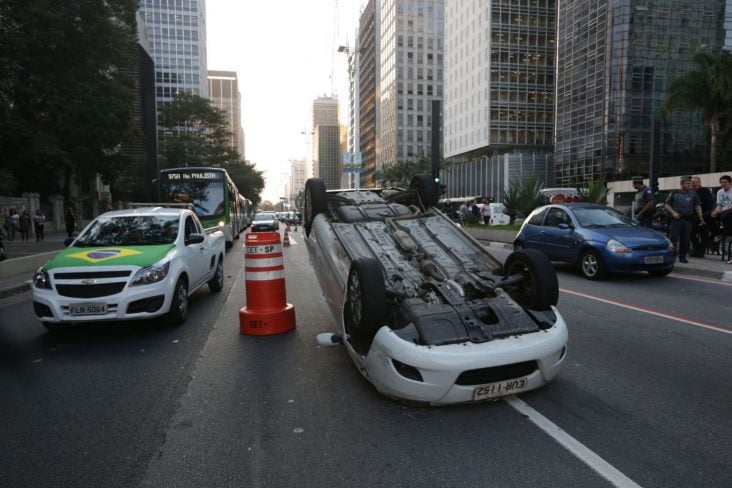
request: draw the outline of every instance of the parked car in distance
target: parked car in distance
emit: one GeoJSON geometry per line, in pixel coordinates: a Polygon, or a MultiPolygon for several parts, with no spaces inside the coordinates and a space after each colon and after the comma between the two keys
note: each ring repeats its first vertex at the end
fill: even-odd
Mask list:
{"type": "Polygon", "coordinates": [[[255,214],[251,227],[251,232],[279,231],[279,220],[277,214],[274,212],[260,212],[255,214]]]}
{"type": "Polygon", "coordinates": [[[578,264],[583,277],[592,280],[600,279],[613,272],[645,271],[654,276],[665,276],[673,270],[676,254],[671,241],[659,232],[633,223],[629,218],[613,208],[598,204],[584,203],[550,204],[537,208],[524,221],[514,241],[514,249],[534,249],[542,251],[553,261],[561,261],[578,264]]]}
{"type": "Polygon", "coordinates": [[[68,239],[70,245],[36,271],[33,281],[33,307],[37,317],[48,329],[64,327],[73,322],[92,322],[143,319],[162,316],[171,324],[180,324],[185,320],[188,309],[188,296],[207,283],[212,292],[220,292],[224,284],[223,263],[225,251],[225,237],[220,230],[204,230],[196,214],[192,210],[176,208],[146,207],[104,213],[96,218],[74,239],[68,239]]]}

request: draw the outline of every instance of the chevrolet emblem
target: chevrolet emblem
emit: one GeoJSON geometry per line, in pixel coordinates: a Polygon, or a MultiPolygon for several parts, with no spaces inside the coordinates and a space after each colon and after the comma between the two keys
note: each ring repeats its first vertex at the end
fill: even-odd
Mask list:
{"type": "Polygon", "coordinates": [[[82,284],[87,285],[91,285],[96,284],[97,280],[95,279],[83,279],[82,282],[82,284]]]}

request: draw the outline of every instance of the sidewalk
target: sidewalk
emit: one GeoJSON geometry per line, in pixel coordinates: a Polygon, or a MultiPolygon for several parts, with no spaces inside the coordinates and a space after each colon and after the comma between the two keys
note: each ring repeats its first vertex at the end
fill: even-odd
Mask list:
{"type": "MultiPolygon", "coordinates": [[[[0,299],[30,290],[34,271],[45,262],[50,259],[59,251],[64,248],[65,233],[57,233],[46,236],[44,242],[36,242],[4,241],[8,255],[8,260],[0,262],[0,299]]],[[[704,259],[696,258],[689,258],[689,263],[676,263],[673,273],[718,280],[732,283],[732,265],[728,264],[718,255],[707,255],[704,259]]],[[[490,248],[512,249],[512,245],[508,242],[502,242],[498,240],[485,240],[476,231],[475,236],[481,243],[490,248]]]]}

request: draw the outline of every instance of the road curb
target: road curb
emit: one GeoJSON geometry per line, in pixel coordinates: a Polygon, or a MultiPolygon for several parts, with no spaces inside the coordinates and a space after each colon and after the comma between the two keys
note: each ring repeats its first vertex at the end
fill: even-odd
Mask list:
{"type": "Polygon", "coordinates": [[[22,293],[31,289],[31,281],[29,280],[24,282],[0,288],[0,299],[6,298],[16,294],[22,293]]]}

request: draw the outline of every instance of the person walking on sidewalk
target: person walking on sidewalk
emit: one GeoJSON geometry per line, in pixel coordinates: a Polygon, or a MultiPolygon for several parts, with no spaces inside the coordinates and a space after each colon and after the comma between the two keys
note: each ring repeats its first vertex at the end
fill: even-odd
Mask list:
{"type": "Polygon", "coordinates": [[[35,211],[36,212],[33,218],[35,235],[36,235],[36,242],[44,241],[44,229],[45,217],[40,208],[35,211]]]}
{"type": "Polygon", "coordinates": [[[691,256],[700,258],[704,258],[709,245],[708,239],[709,237],[709,224],[710,214],[714,205],[714,200],[710,189],[702,186],[701,179],[699,176],[692,176],[692,189],[699,197],[704,221],[704,225],[700,225],[695,219],[692,231],[691,246],[692,247],[691,256]]]}
{"type": "Polygon", "coordinates": [[[17,212],[14,208],[11,208],[8,215],[6,219],[6,229],[8,234],[8,238],[10,241],[14,241],[15,235],[18,228],[19,222],[19,216],[17,212]]]}
{"type": "Polygon", "coordinates": [[[21,238],[22,242],[29,242],[29,237],[31,226],[31,219],[29,215],[28,210],[24,210],[22,214],[19,218],[19,225],[18,225],[21,238]]]}
{"type": "Polygon", "coordinates": [[[64,217],[66,230],[69,238],[73,237],[73,233],[75,229],[76,223],[76,219],[72,208],[67,206],[64,217]]]}
{"type": "Polygon", "coordinates": [[[673,191],[667,198],[665,204],[666,209],[671,213],[672,219],[670,230],[670,238],[674,245],[678,249],[679,262],[684,263],[688,263],[687,256],[695,214],[700,226],[704,224],[699,196],[691,190],[691,176],[682,176],[680,182],[680,190],[673,191]]]}

